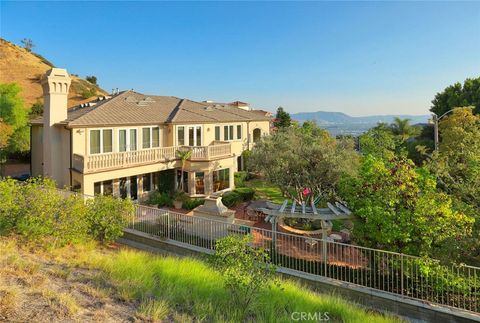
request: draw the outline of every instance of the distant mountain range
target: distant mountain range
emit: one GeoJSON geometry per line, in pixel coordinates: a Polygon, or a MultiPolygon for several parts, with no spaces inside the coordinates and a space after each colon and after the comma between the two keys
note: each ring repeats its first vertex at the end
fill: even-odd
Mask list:
{"type": "Polygon", "coordinates": [[[380,122],[388,123],[392,123],[395,117],[398,117],[404,119],[410,119],[412,124],[427,123],[430,116],[428,115],[378,115],[358,117],[353,117],[341,112],[336,112],[318,111],[316,112],[303,112],[291,114],[291,118],[300,122],[309,121],[307,120],[315,121],[319,126],[328,130],[334,135],[343,134],[347,134],[358,135],[366,131],[380,122]]]}

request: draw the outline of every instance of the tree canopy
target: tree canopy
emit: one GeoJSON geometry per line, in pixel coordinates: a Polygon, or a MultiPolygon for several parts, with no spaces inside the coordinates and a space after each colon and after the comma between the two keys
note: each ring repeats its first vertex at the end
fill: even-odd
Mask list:
{"type": "Polygon", "coordinates": [[[29,150],[29,130],[27,122],[28,122],[28,111],[25,107],[22,99],[19,94],[21,90],[20,86],[15,83],[7,83],[3,84],[0,84],[0,117],[5,125],[11,126],[11,133],[8,137],[7,142],[8,142],[6,150],[9,153],[21,153],[29,150]]]}
{"type": "Polygon", "coordinates": [[[452,201],[448,195],[437,190],[436,179],[424,168],[416,168],[412,161],[404,157],[394,157],[388,160],[368,155],[363,160],[358,175],[348,175],[343,177],[339,184],[339,193],[348,204],[358,218],[354,228],[355,239],[363,246],[390,250],[417,255],[433,255],[437,249],[441,247],[444,242],[453,237],[459,239],[469,237],[474,219],[452,208],[452,201]]]}
{"type": "Polygon", "coordinates": [[[480,114],[480,77],[476,78],[468,78],[464,81],[463,85],[459,82],[449,86],[441,92],[437,93],[432,101],[432,105],[430,111],[439,116],[452,109],[458,107],[474,106],[474,114],[480,114]]]}
{"type": "Polygon", "coordinates": [[[278,129],[286,128],[291,126],[291,117],[289,113],[285,111],[284,111],[283,107],[278,107],[276,114],[275,120],[274,122],[274,126],[278,129]]]}
{"type": "Polygon", "coordinates": [[[249,158],[249,167],[253,170],[263,174],[267,180],[279,187],[285,196],[298,201],[303,201],[310,196],[321,196],[325,198],[332,197],[335,193],[335,186],[342,173],[354,173],[359,157],[353,148],[354,144],[352,140],[337,140],[330,136],[328,132],[313,125],[305,127],[291,127],[277,132],[267,137],[262,138],[262,141],[256,144],[249,158]],[[312,193],[308,196],[303,196],[304,188],[309,188],[312,193]]]}

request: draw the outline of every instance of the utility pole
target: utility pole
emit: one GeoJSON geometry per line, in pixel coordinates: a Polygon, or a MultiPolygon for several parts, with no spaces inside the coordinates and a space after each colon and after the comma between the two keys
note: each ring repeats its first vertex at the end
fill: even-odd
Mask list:
{"type": "Polygon", "coordinates": [[[436,114],[433,114],[434,132],[434,147],[436,152],[438,150],[439,140],[439,135],[438,122],[438,118],[436,114]]]}
{"type": "Polygon", "coordinates": [[[434,145],[435,151],[437,151],[439,147],[439,121],[449,113],[455,110],[455,108],[446,112],[439,117],[434,113],[433,114],[434,132],[434,145]]]}

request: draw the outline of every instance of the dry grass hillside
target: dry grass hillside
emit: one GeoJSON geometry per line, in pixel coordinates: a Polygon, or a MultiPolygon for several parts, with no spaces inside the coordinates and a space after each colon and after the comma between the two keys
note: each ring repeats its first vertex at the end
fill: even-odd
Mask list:
{"type": "MultiPolygon", "coordinates": [[[[42,89],[40,83],[40,77],[48,70],[52,67],[51,63],[41,56],[35,53],[29,52],[22,47],[18,46],[0,38],[0,83],[5,83],[16,82],[21,86],[22,90],[21,94],[24,99],[27,106],[29,107],[38,100],[42,101],[42,89]]],[[[94,88],[97,90],[97,95],[103,95],[107,93],[93,84],[72,74],[72,82],[69,95],[68,106],[71,107],[96,98],[94,96],[86,100],[82,94],[86,90],[94,88]]]]}

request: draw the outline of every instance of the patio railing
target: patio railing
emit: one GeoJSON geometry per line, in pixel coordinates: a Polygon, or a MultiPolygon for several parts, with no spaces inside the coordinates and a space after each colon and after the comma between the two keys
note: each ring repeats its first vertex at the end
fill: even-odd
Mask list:
{"type": "Polygon", "coordinates": [[[128,228],[165,240],[183,244],[187,247],[194,246],[199,250],[210,252],[215,249],[215,240],[231,234],[241,235],[250,234],[254,245],[268,250],[272,261],[281,268],[285,268],[303,273],[311,274],[378,290],[409,298],[480,313],[480,268],[466,265],[442,265],[436,260],[416,257],[398,253],[330,241],[258,228],[244,225],[230,224],[224,222],[191,216],[139,205],[136,209],[136,214],[130,219],[128,228]]]}
{"type": "Polygon", "coordinates": [[[96,154],[84,156],[77,154],[73,154],[73,168],[78,171],[84,173],[90,173],[121,168],[128,167],[152,164],[160,162],[166,162],[179,159],[177,151],[191,150],[192,154],[189,160],[204,161],[231,156],[232,152],[230,143],[215,143],[208,146],[175,146],[144,149],[135,151],[117,152],[101,154],[96,154]]]}

